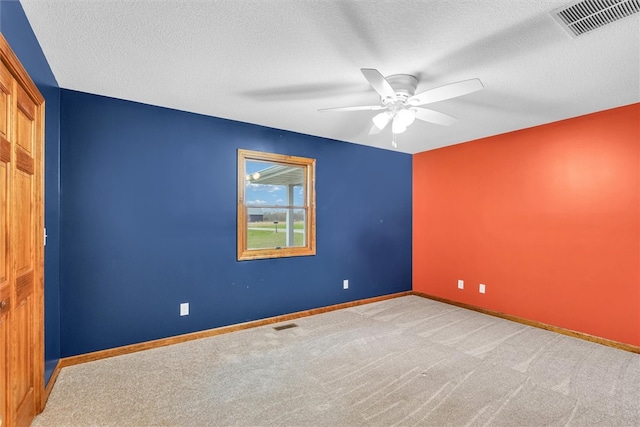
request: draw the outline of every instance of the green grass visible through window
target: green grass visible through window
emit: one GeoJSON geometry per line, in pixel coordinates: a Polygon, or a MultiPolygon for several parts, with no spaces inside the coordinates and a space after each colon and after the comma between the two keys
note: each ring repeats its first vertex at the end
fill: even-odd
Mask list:
{"type": "MultiPolygon", "coordinates": [[[[258,249],[282,247],[286,247],[286,232],[284,227],[278,229],[277,233],[275,232],[275,228],[266,230],[261,230],[251,229],[252,225],[250,222],[247,232],[247,245],[249,249],[258,249]]],[[[302,246],[304,243],[304,235],[301,233],[294,233],[294,246],[302,246]]],[[[293,227],[296,228],[303,228],[301,227],[293,227]]]]}
{"type": "MultiPolygon", "coordinates": [[[[250,222],[246,225],[251,228],[266,228],[270,229],[275,230],[276,226],[273,222],[250,222]]],[[[300,221],[296,221],[298,222],[294,222],[294,228],[299,230],[304,229],[304,222],[300,221]]],[[[277,224],[278,232],[279,232],[287,227],[286,226],[285,222],[280,222],[277,224]]]]}

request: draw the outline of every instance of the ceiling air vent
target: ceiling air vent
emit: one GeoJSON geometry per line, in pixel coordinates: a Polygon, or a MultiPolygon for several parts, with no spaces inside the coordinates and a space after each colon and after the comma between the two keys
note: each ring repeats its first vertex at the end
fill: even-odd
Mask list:
{"type": "Polygon", "coordinates": [[[576,37],[640,11],[640,0],[584,0],[575,2],[552,12],[554,18],[572,37],[576,37]]]}

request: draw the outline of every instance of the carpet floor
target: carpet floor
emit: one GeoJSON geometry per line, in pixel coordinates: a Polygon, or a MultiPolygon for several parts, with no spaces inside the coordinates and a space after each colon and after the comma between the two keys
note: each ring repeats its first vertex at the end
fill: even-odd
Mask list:
{"type": "Polygon", "coordinates": [[[63,368],[44,411],[35,420],[32,426],[272,426],[277,425],[324,426],[640,426],[640,355],[634,354],[414,296],[407,296],[294,320],[296,327],[278,331],[271,325],[63,368]]]}

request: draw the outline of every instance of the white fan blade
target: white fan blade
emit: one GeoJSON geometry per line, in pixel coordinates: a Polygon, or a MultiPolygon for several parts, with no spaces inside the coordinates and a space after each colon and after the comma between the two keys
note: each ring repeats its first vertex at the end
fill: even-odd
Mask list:
{"type": "Polygon", "coordinates": [[[381,128],[380,130],[374,123],[370,129],[368,134],[370,135],[374,135],[379,133],[381,132],[381,128]]]}
{"type": "Polygon", "coordinates": [[[408,104],[415,106],[423,105],[449,99],[468,94],[480,90],[484,87],[479,79],[471,79],[469,80],[461,81],[425,91],[410,97],[407,101],[408,104]]]}
{"type": "Polygon", "coordinates": [[[317,110],[319,111],[355,111],[374,110],[372,111],[384,109],[387,107],[380,105],[373,105],[371,106],[359,106],[345,107],[327,108],[317,110]]]}
{"type": "Polygon", "coordinates": [[[422,108],[415,108],[416,114],[416,119],[445,126],[449,126],[457,122],[456,118],[440,112],[428,109],[422,108]]]}
{"type": "Polygon", "coordinates": [[[373,89],[383,98],[389,98],[393,100],[397,99],[394,89],[379,71],[375,69],[368,69],[364,68],[360,70],[364,76],[367,80],[373,89]]]}

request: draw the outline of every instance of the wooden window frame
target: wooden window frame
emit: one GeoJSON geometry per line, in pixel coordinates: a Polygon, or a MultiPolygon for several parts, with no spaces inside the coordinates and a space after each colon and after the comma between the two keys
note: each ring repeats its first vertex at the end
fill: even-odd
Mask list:
{"type": "Polygon", "coordinates": [[[237,261],[302,256],[311,256],[316,254],[316,213],[315,190],[315,159],[271,153],[238,149],[237,182],[237,261]],[[305,246],[297,246],[274,248],[248,249],[247,243],[248,206],[246,204],[245,192],[246,184],[246,161],[261,161],[280,165],[298,167],[303,168],[304,186],[305,230],[305,246]]]}

